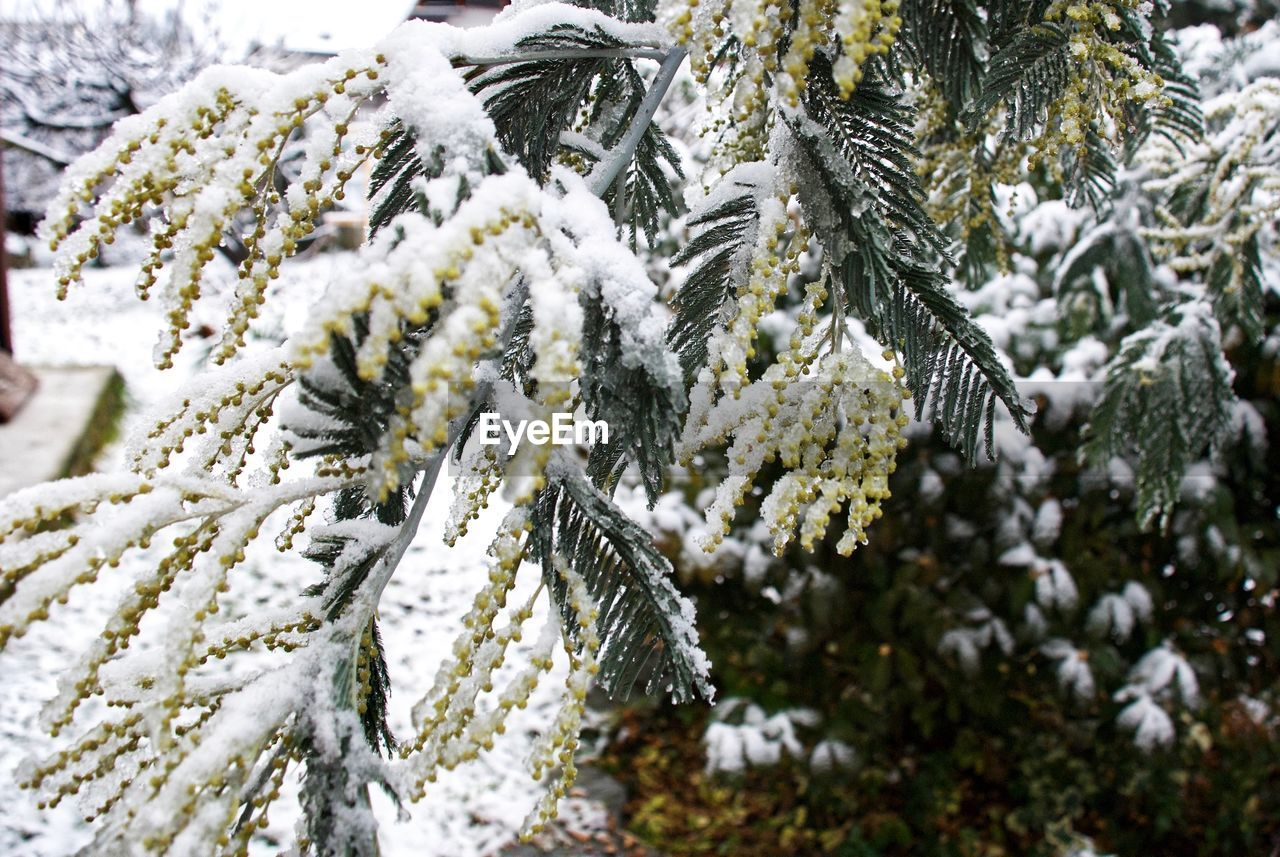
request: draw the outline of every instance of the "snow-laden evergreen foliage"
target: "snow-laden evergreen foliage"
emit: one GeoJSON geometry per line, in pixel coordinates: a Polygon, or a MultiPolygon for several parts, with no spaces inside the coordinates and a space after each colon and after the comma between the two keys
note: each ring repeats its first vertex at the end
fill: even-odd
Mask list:
{"type": "MultiPolygon", "coordinates": [[[[728,446],[729,466],[708,513],[707,551],[731,528],[735,507],[782,468],[761,509],[773,550],[819,545],[837,514],[840,554],[867,542],[904,440],[906,398],[973,463],[1032,416],[989,334],[970,318],[952,280],[976,282],[1009,261],[998,192],[1032,170],[1061,185],[1072,202],[1106,208],[1122,164],[1149,163],[1151,190],[1169,195],[1132,229],[1177,271],[1210,271],[1210,290],[1149,288],[1128,303],[1142,327],[1115,358],[1092,432],[1095,455],[1122,452],[1126,427],[1159,419],[1167,397],[1216,393],[1177,414],[1140,460],[1143,521],[1170,510],[1168,482],[1217,443],[1231,398],[1221,330],[1250,319],[1252,263],[1234,251],[1260,239],[1230,217],[1242,198],[1264,212],[1274,190],[1274,134],[1259,130],[1229,152],[1200,137],[1200,108],[1146,2],[1018,2],[704,0],[667,6],[518,4],[476,31],[409,22],[379,44],[289,74],[216,67],[143,113],[120,121],[106,143],[70,168],[44,227],[64,294],[122,226],[150,221],[154,251],[142,267],[138,297],[163,301],[169,323],[155,349],[157,366],[171,365],[198,302],[227,304],[213,368],[134,436],[128,472],[32,488],[0,503],[0,641],[16,637],[131,551],[161,546],[159,562],[122,600],[100,642],[63,676],[47,716],[51,730],[88,730],[23,777],[56,799],[88,791],[100,853],[135,847],[177,854],[243,852],[290,770],[304,770],[302,849],[327,854],[373,854],[377,842],[367,789],[376,783],[403,804],[421,799],[436,775],[483,752],[562,646],[571,663],[562,712],[533,750],[532,772],[552,781],[526,829],[543,826],[570,785],[588,679],[619,697],[638,687],[679,700],[713,696],[692,603],[674,587],[670,564],[612,497],[630,470],[652,505],[671,465],[728,446]],[[461,459],[451,539],[499,492],[510,509],[492,540],[492,571],[431,691],[414,707],[416,734],[391,736],[385,720],[389,683],[376,612],[449,456],[461,459]],[[371,167],[371,232],[354,265],[332,282],[301,333],[269,352],[248,353],[245,339],[273,280],[365,166],[371,167]],[[669,182],[689,169],[654,118],[687,58],[704,111],[709,157],[679,262],[688,266],[669,322],[637,249],[656,243],[679,204],[669,182]],[[303,539],[318,581],[283,615],[221,618],[219,601],[250,543],[282,524],[281,550],[303,539]],[[614,436],[585,452],[526,443],[509,457],[469,442],[480,412],[543,420],[564,409],[609,422],[614,436]],[[527,668],[502,687],[493,682],[533,605],[506,602],[528,559],[557,617],[527,668]],[[205,272],[219,245],[244,222],[244,257],[232,295],[209,295],[205,272]],[[781,342],[763,340],[766,321],[801,279],[802,260],[822,259],[781,342]],[[272,666],[229,673],[208,665],[232,653],[283,649],[272,666]],[[297,178],[283,191],[274,180],[283,151],[300,136],[305,150],[297,178]],[[879,341],[869,355],[852,332],[857,320],[879,341]],[[150,633],[159,643],[144,653],[130,642],[150,633]]],[[[1273,104],[1262,87],[1248,103],[1209,111],[1225,127],[1274,128],[1273,104]]],[[[1036,588],[1043,606],[1070,610],[1077,596],[1068,571],[1046,560],[1036,588]]],[[[1009,635],[977,613],[987,632],[942,646],[966,663],[1009,635]]],[[[1134,678],[1136,700],[1148,699],[1167,670],[1158,663],[1134,678]]],[[[1126,717],[1153,744],[1165,734],[1142,710],[1126,717]]],[[[1059,668],[1077,696],[1091,687],[1078,668],[1059,668]]]]}

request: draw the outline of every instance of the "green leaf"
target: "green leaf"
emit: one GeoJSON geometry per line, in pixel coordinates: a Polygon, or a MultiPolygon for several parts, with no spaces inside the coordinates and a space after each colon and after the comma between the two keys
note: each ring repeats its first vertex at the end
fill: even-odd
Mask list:
{"type": "Polygon", "coordinates": [[[1067,31],[1060,26],[1050,23],[1039,23],[1017,31],[1006,45],[991,57],[981,91],[969,116],[969,125],[975,129],[990,111],[1001,105],[1007,109],[1007,132],[1019,139],[1029,139],[1040,129],[1047,118],[1050,107],[1063,91],[1068,78],[1067,31]]]}
{"type": "MultiPolygon", "coordinates": [[[[544,59],[496,66],[475,67],[464,76],[469,88],[482,98],[486,111],[493,120],[499,139],[507,151],[513,153],[533,178],[542,181],[546,179],[560,143],[561,134],[571,127],[595,80],[620,61],[602,57],[544,59]]],[[[589,30],[567,23],[553,26],[543,33],[532,34],[520,40],[517,46],[523,50],[607,49],[624,47],[624,43],[597,27],[589,30]]]]}
{"type": "Polygon", "coordinates": [[[611,493],[628,462],[636,463],[650,506],[657,502],[673,445],[681,427],[681,415],[685,409],[684,389],[671,387],[667,380],[653,375],[641,361],[630,361],[624,353],[624,335],[597,288],[587,288],[579,294],[583,312],[583,335],[579,355],[582,370],[580,388],[588,418],[603,421],[611,428],[610,443],[593,445],[588,459],[588,473],[596,485],[611,493]]]}
{"type": "Polygon", "coordinates": [[[823,58],[817,56],[811,64],[802,117],[791,115],[787,119],[806,148],[815,155],[844,200],[860,208],[871,205],[885,224],[921,252],[933,251],[944,257],[948,243],[923,208],[924,193],[914,170],[914,160],[918,155],[913,142],[914,111],[902,104],[874,70],[870,70],[850,98],[842,99],[831,75],[831,65],[823,58]]]}
{"type": "Polygon", "coordinates": [[[1195,80],[1183,70],[1175,50],[1163,33],[1156,31],[1150,39],[1151,70],[1157,73],[1164,82],[1163,94],[1169,101],[1141,107],[1137,112],[1134,133],[1127,135],[1125,141],[1126,162],[1132,158],[1143,141],[1153,134],[1165,137],[1181,151],[1184,144],[1201,138],[1204,131],[1204,118],[1200,106],[1200,92],[1195,80]]]}
{"type": "Polygon", "coordinates": [[[1100,297],[1113,306],[1122,303],[1132,326],[1141,328],[1154,319],[1158,310],[1156,298],[1158,288],[1154,274],[1154,263],[1145,242],[1136,231],[1113,218],[1096,226],[1081,237],[1060,262],[1055,280],[1055,290],[1061,302],[1068,303],[1073,292],[1083,287],[1089,289],[1095,271],[1102,271],[1111,290],[1109,294],[1100,297]]]}
{"type": "Polygon", "coordinates": [[[690,700],[696,693],[711,699],[712,693],[706,673],[707,666],[699,649],[692,605],[673,587],[671,565],[652,543],[651,536],[599,491],[575,467],[558,470],[535,502],[530,543],[533,556],[543,565],[544,579],[563,607],[564,584],[552,565],[556,554],[566,559],[584,579],[599,613],[597,628],[601,641],[599,684],[612,697],[624,700],[638,683],[646,693],[665,692],[677,703],[690,700]]]}
{"type": "Polygon", "coordinates": [[[974,0],[909,0],[900,7],[903,24],[899,39],[913,63],[924,69],[941,88],[953,118],[967,112],[969,106],[979,94],[984,67],[983,49],[986,41],[987,30],[983,15],[974,0]]]}
{"type": "MultiPolygon", "coordinates": [[[[370,218],[370,235],[376,234],[384,228],[396,217],[410,210],[428,215],[438,225],[453,212],[432,210],[414,187],[421,178],[437,178],[443,173],[446,151],[443,145],[435,145],[424,162],[419,147],[419,136],[397,117],[388,127],[388,139],[382,157],[375,163],[371,173],[369,197],[372,202],[370,218]]],[[[498,175],[505,173],[506,167],[497,153],[491,150],[484,154],[483,165],[484,173],[498,175]]],[[[466,181],[460,181],[457,199],[453,201],[453,211],[471,194],[466,181]]]]}
{"type": "Polygon", "coordinates": [[[691,239],[672,259],[672,265],[693,265],[673,298],[674,317],[668,329],[668,340],[678,355],[687,383],[692,383],[701,368],[706,364],[708,339],[715,328],[726,320],[727,308],[734,300],[738,283],[744,280],[749,259],[749,249],[756,239],[759,217],[755,185],[744,178],[746,171],[739,169],[726,175],[712,198],[714,204],[694,214],[687,224],[695,232],[691,239]]]}
{"type": "MultiPolygon", "coordinates": [[[[662,214],[673,216],[681,210],[663,164],[679,178],[684,179],[684,174],[677,155],[669,140],[656,124],[651,124],[641,139],[634,158],[624,173],[623,204],[623,221],[629,229],[631,248],[636,249],[639,234],[643,233],[650,249],[655,247],[660,234],[662,214]]],[[[618,186],[616,181],[601,198],[614,210],[618,210],[618,186]]]]}
{"type": "Polygon", "coordinates": [[[1110,143],[1099,134],[1095,124],[1085,128],[1084,141],[1078,146],[1064,146],[1060,154],[1063,170],[1063,181],[1067,202],[1074,207],[1088,205],[1096,210],[1104,209],[1115,187],[1117,165],[1110,143]]]}
{"type": "Polygon", "coordinates": [[[596,9],[618,19],[635,22],[653,21],[656,13],[657,5],[657,0],[574,0],[575,4],[585,8],[596,9]]]}
{"type": "Polygon", "coordinates": [[[1172,309],[1164,318],[1125,338],[1117,355],[1108,363],[1102,396],[1093,411],[1086,432],[1085,458],[1095,466],[1105,467],[1114,455],[1136,458],[1137,512],[1140,525],[1147,527],[1158,517],[1162,527],[1167,525],[1187,468],[1207,454],[1214,455],[1231,437],[1231,416],[1237,399],[1232,389],[1233,372],[1223,355],[1219,325],[1207,303],[1195,300],[1172,309]]]}

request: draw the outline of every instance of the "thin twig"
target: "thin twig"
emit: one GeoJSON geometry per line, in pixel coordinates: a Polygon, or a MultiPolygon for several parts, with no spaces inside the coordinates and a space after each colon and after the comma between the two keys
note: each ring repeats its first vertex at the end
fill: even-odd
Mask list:
{"type": "Polygon", "coordinates": [[[453,62],[460,65],[491,66],[529,62],[578,59],[602,58],[607,59],[649,59],[659,61],[667,59],[668,51],[656,48],[583,48],[581,49],[552,49],[485,57],[458,56],[453,58],[453,62]]]}
{"type": "Polygon", "coordinates": [[[656,78],[639,106],[623,139],[609,153],[608,159],[599,163],[587,177],[588,186],[596,196],[603,196],[618,175],[634,155],[656,112],[686,55],[687,51],[683,46],[676,46],[665,55],[656,78]]]}
{"type": "Polygon", "coordinates": [[[15,132],[7,130],[0,130],[0,139],[4,144],[43,158],[60,167],[67,167],[72,161],[72,156],[64,154],[45,144],[15,132]]]}

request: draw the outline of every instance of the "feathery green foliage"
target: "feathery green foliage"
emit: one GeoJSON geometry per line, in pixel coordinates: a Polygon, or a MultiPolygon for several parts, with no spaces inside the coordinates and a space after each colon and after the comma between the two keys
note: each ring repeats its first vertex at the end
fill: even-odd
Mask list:
{"type": "MultiPolygon", "coordinates": [[[[714,2],[662,10],[652,0],[619,0],[585,9],[542,4],[508,13],[482,38],[436,26],[334,59],[322,74],[269,77],[165,101],[77,170],[46,228],[67,287],[121,226],[163,209],[140,291],[163,289],[176,350],[213,249],[237,216],[253,219],[224,346],[233,357],[280,267],[371,161],[369,242],[356,269],[338,279],[301,332],[273,355],[157,424],[126,478],[57,509],[57,516],[163,501],[158,526],[195,524],[121,612],[111,640],[127,639],[179,573],[192,572],[191,632],[165,668],[154,746],[137,737],[159,785],[185,800],[172,821],[121,809],[103,829],[104,849],[141,824],[153,851],[187,839],[217,842],[245,800],[279,794],[248,776],[274,752],[302,765],[306,845],[320,852],[368,856],[378,848],[367,788],[379,782],[397,799],[418,800],[436,774],[477,755],[553,662],[547,649],[517,680],[478,705],[537,599],[548,593],[570,665],[563,703],[534,774],[557,770],[531,824],[537,830],[569,787],[589,675],[618,698],[638,689],[683,701],[712,694],[690,602],[675,588],[671,565],[620,499],[630,481],[655,506],[674,460],[727,462],[707,514],[709,553],[771,479],[761,516],[780,553],[792,536],[820,551],[833,515],[848,516],[839,552],[852,552],[882,510],[910,418],[901,411],[906,396],[970,464],[997,451],[997,421],[1027,433],[1032,414],[1008,368],[1024,355],[998,349],[959,290],[1009,272],[1015,190],[1091,209],[1097,225],[1061,257],[1055,289],[1067,338],[1097,337],[1081,365],[1108,366],[1084,454],[1095,465],[1118,456],[1136,462],[1138,520],[1167,522],[1188,468],[1227,445],[1236,403],[1222,341],[1262,331],[1267,233],[1250,220],[1275,189],[1274,148],[1241,146],[1225,156],[1203,142],[1198,96],[1145,4],[932,0],[834,7],[760,5],[755,15],[714,2]],[[496,495],[513,504],[489,545],[489,575],[432,690],[414,710],[416,734],[397,746],[387,724],[390,684],[376,604],[414,535],[444,459],[465,461],[448,527],[452,541],[496,495]],[[305,531],[320,573],[295,614],[208,648],[219,659],[234,647],[302,648],[298,681],[247,750],[227,739],[210,771],[181,780],[203,734],[183,718],[225,722],[187,675],[209,661],[202,628],[263,522],[279,509],[293,512],[282,544],[305,531]],[[470,443],[483,409],[542,416],[563,406],[609,424],[611,437],[584,450],[549,450],[537,441],[506,456],[470,443]],[[708,145],[669,139],[654,116],[687,59],[708,145]],[[668,317],[648,276],[677,237],[685,168],[709,201],[684,224],[693,235],[669,259],[680,272],[668,317]],[[262,480],[238,479],[276,396],[292,385],[297,396],[262,480]],[[277,196],[264,179],[292,137],[310,132],[300,188],[277,196]],[[508,610],[518,571],[529,557],[543,568],[533,602],[508,610]],[[363,106],[388,119],[358,146],[346,138],[363,106]],[[862,328],[890,350],[884,370],[860,354],[862,328]],[[775,321],[788,344],[765,366],[775,321]],[[185,473],[188,438],[208,457],[185,473]],[[280,476],[292,461],[307,461],[309,478],[280,476]],[[442,399],[461,388],[471,392],[465,408],[442,399]],[[205,441],[221,434],[240,462],[205,441]],[[319,506],[329,521],[306,524],[319,506]]],[[[0,531],[0,557],[17,557],[3,638],[21,633],[70,588],[152,538],[151,524],[82,558],[66,534],[37,533],[52,514],[39,492],[0,531]]],[[[1075,607],[1069,577],[1037,554],[1030,583],[1045,609],[1075,607]]],[[[1252,144],[1274,135],[1270,89],[1251,90],[1252,144]]],[[[101,676],[97,661],[67,696],[68,718],[101,676]]],[[[1242,120],[1221,103],[1204,119],[1217,131],[1242,120]]],[[[231,830],[242,841],[261,819],[247,806],[231,830]]],[[[991,622],[983,646],[1013,647],[1007,631],[991,622]]],[[[1020,563],[1027,553],[1001,544],[1000,563],[1020,563]]],[[[128,800],[150,799],[142,782],[128,800]]]]}
{"type": "Polygon", "coordinates": [[[697,638],[691,617],[682,613],[672,579],[670,562],[654,547],[651,536],[577,472],[554,473],[534,507],[531,555],[543,565],[544,582],[554,591],[562,592],[564,585],[552,565],[558,555],[575,567],[586,582],[600,615],[598,626],[601,639],[599,683],[614,698],[625,699],[637,685],[646,693],[668,693],[677,702],[692,699],[696,692],[709,697],[712,691],[700,682],[701,665],[687,660],[688,642],[697,638]]]}
{"type": "Polygon", "coordinates": [[[687,383],[691,383],[698,371],[707,361],[707,342],[715,327],[724,322],[727,309],[736,294],[737,286],[747,265],[746,248],[754,241],[758,218],[753,186],[735,181],[739,195],[730,194],[723,202],[697,214],[688,221],[688,227],[698,230],[672,259],[672,265],[692,265],[673,297],[674,315],[668,333],[668,338],[679,357],[687,383]]]}
{"type": "Polygon", "coordinates": [[[987,40],[987,25],[978,3],[973,0],[909,0],[902,4],[903,30],[900,37],[911,64],[923,68],[941,88],[952,120],[968,113],[971,105],[980,94],[986,69],[982,53],[987,40]]]}
{"type": "Polygon", "coordinates": [[[1236,397],[1232,389],[1233,371],[1223,356],[1218,324],[1207,303],[1190,301],[1125,339],[1115,359],[1109,365],[1102,395],[1092,412],[1085,454],[1093,462],[1104,463],[1114,456],[1134,457],[1137,461],[1137,512],[1143,526],[1158,518],[1162,527],[1168,523],[1187,467],[1207,454],[1214,455],[1228,439],[1236,397]]]}

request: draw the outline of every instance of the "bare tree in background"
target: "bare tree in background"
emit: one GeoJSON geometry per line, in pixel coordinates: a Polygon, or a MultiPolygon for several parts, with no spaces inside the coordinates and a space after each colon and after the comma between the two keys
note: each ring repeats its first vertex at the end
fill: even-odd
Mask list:
{"type": "Polygon", "coordinates": [[[6,59],[0,67],[0,130],[5,147],[4,182],[8,209],[17,227],[32,226],[55,189],[61,171],[75,157],[101,143],[116,120],[138,112],[187,81],[219,57],[219,46],[212,34],[195,32],[176,10],[159,19],[139,11],[130,0],[107,0],[89,9],[65,1],[44,13],[32,12],[0,21],[0,53],[6,59]]]}

